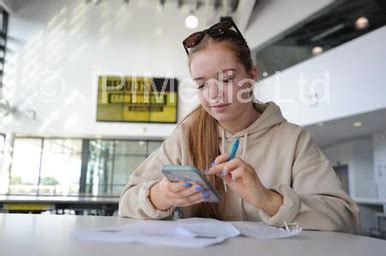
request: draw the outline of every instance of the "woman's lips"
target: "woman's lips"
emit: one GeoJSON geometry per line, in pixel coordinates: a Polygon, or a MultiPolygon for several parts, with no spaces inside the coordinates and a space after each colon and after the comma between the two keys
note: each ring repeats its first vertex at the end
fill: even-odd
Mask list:
{"type": "Polygon", "coordinates": [[[210,106],[211,108],[218,111],[221,110],[225,109],[228,105],[229,107],[229,104],[217,104],[219,105],[214,105],[210,106]]]}

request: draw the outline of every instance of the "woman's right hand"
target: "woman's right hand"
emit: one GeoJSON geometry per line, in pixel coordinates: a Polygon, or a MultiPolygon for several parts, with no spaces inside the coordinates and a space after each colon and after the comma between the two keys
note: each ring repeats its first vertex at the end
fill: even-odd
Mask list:
{"type": "Polygon", "coordinates": [[[193,182],[186,182],[182,181],[176,182],[170,182],[165,176],[161,181],[152,186],[150,190],[150,199],[154,206],[158,209],[164,211],[169,209],[173,207],[184,207],[200,203],[209,197],[209,192],[205,190],[202,186],[193,182]]]}

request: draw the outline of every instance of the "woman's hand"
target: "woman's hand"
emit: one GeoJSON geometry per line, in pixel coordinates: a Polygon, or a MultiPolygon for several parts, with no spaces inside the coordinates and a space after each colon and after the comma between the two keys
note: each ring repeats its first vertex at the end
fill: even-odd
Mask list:
{"type": "Polygon", "coordinates": [[[152,186],[150,192],[150,199],[154,206],[158,209],[163,211],[171,208],[172,207],[184,207],[200,203],[209,197],[209,192],[204,190],[204,187],[195,183],[191,182],[170,182],[165,176],[161,181],[152,186]]]}
{"type": "Polygon", "coordinates": [[[281,195],[273,191],[266,189],[262,183],[253,167],[238,157],[228,161],[230,155],[226,154],[222,154],[216,158],[214,164],[205,174],[215,174],[222,178],[233,191],[246,201],[257,208],[261,209],[270,216],[276,214],[283,202],[283,199],[281,195]]]}

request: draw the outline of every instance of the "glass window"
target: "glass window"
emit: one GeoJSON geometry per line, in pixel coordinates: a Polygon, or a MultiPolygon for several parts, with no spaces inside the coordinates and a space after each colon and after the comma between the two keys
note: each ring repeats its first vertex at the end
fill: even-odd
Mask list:
{"type": "Polygon", "coordinates": [[[107,194],[111,192],[110,188],[113,166],[114,141],[110,140],[90,140],[88,150],[88,159],[87,168],[85,189],[85,193],[94,195],[107,194]]]}
{"type": "MultiPolygon", "coordinates": [[[[151,153],[159,148],[163,141],[114,140],[94,140],[70,139],[16,138],[14,144],[14,149],[10,179],[9,194],[74,195],[82,193],[94,195],[119,195],[129,179],[131,174],[146,158],[151,153]],[[82,165],[82,159],[87,161],[86,165],[82,165]],[[87,151],[83,152],[83,143],[87,151]],[[86,169],[82,171],[82,166],[86,169]]],[[[0,163],[1,165],[4,143],[4,136],[0,136],[0,163]]]]}
{"type": "Polygon", "coordinates": [[[12,162],[10,183],[9,190],[9,194],[36,194],[38,190],[39,175],[42,143],[42,139],[34,139],[16,138],[14,144],[14,149],[12,162]]]}
{"type": "Polygon", "coordinates": [[[123,191],[122,190],[128,181],[132,172],[147,158],[144,156],[115,156],[114,159],[114,170],[113,174],[112,191],[113,194],[119,194],[123,191]]]}
{"type": "Polygon", "coordinates": [[[129,179],[131,174],[146,158],[150,153],[158,148],[162,142],[158,141],[119,140],[90,140],[89,145],[85,192],[95,195],[105,194],[114,195],[119,195],[129,179]]]}
{"type": "Polygon", "coordinates": [[[16,138],[14,144],[14,150],[12,162],[10,183],[9,190],[9,194],[36,194],[57,195],[78,194],[81,168],[81,158],[82,140],[78,139],[53,139],[31,138],[16,138]]]}
{"type": "Polygon", "coordinates": [[[146,155],[146,150],[147,146],[145,142],[143,141],[127,141],[121,140],[123,141],[115,141],[115,154],[118,155],[125,155],[132,154],[141,155],[146,155]]]}
{"type": "Polygon", "coordinates": [[[162,144],[162,141],[150,141],[148,145],[148,155],[149,155],[154,152],[154,151],[159,149],[162,144]]]}
{"type": "Polygon", "coordinates": [[[70,139],[45,139],[44,141],[40,175],[39,194],[59,194],[63,195],[72,194],[77,194],[79,190],[79,186],[81,167],[81,158],[82,140],[70,139]]]}

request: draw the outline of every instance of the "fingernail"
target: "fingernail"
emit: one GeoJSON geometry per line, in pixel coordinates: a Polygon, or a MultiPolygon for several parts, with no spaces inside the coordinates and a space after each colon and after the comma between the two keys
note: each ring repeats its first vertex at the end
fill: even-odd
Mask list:
{"type": "Polygon", "coordinates": [[[204,188],[202,186],[198,186],[195,188],[196,192],[199,192],[203,190],[204,188]]]}
{"type": "Polygon", "coordinates": [[[211,167],[215,166],[215,162],[214,160],[211,164],[211,167]]]}
{"type": "Polygon", "coordinates": [[[224,177],[225,173],[223,169],[220,173],[220,176],[223,177],[224,177]]]}
{"type": "Polygon", "coordinates": [[[188,182],[185,182],[183,185],[184,188],[188,188],[192,185],[188,182]]]}
{"type": "Polygon", "coordinates": [[[207,191],[203,192],[202,194],[204,198],[208,198],[209,196],[209,192],[207,191]]]}
{"type": "Polygon", "coordinates": [[[204,171],[207,175],[209,173],[209,169],[207,169],[204,171]]]}

